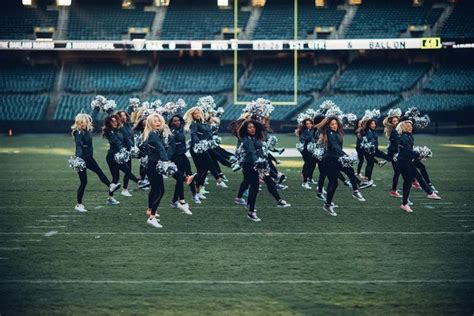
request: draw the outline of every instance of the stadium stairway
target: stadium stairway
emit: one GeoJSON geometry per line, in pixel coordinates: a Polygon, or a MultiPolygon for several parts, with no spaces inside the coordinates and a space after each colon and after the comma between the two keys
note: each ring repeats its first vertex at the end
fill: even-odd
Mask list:
{"type": "Polygon", "coordinates": [[[159,39],[160,34],[164,21],[167,11],[167,7],[163,6],[158,7],[152,6],[148,6],[150,7],[145,7],[145,11],[150,11],[155,12],[154,20],[153,20],[151,28],[151,31],[149,35],[150,39],[159,39]]]}
{"type": "Polygon", "coordinates": [[[439,3],[433,5],[433,8],[439,7],[444,9],[442,14],[440,16],[437,21],[433,26],[432,29],[431,36],[438,35],[442,29],[453,12],[454,6],[446,3],[439,3]]]}
{"type": "Polygon", "coordinates": [[[343,38],[348,29],[348,28],[352,23],[352,21],[357,12],[358,6],[352,5],[344,5],[343,7],[346,11],[346,13],[343,19],[339,28],[335,34],[334,38],[336,39],[343,38]]]}
{"type": "Polygon", "coordinates": [[[45,117],[45,119],[50,120],[48,119],[53,119],[60,100],[61,94],[63,91],[63,86],[64,68],[64,64],[61,64],[61,66],[56,76],[54,84],[54,88],[49,94],[49,104],[46,110],[45,117]]]}
{"type": "Polygon", "coordinates": [[[56,31],[53,37],[57,40],[67,40],[66,36],[68,31],[69,18],[69,14],[70,10],[68,6],[62,6],[58,8],[58,18],[56,31]]]}
{"type": "Polygon", "coordinates": [[[245,32],[243,33],[245,38],[241,38],[244,39],[252,39],[259,20],[262,13],[262,9],[259,7],[253,7],[249,18],[247,22],[247,24],[245,28],[245,32]]]}

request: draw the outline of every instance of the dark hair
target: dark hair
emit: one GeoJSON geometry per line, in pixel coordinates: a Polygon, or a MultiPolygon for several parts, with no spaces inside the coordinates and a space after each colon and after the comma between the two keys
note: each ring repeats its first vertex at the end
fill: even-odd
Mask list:
{"type": "MultiPolygon", "coordinates": [[[[301,135],[306,128],[306,122],[310,122],[314,125],[313,121],[309,118],[306,118],[298,125],[295,131],[295,133],[297,136],[301,136],[301,135]]],[[[314,126],[313,127],[314,129],[314,126]]]]}
{"type": "Polygon", "coordinates": [[[377,121],[374,119],[370,119],[366,121],[365,124],[364,129],[367,130],[370,128],[370,124],[373,122],[375,122],[376,126],[377,125],[377,121]]]}
{"type": "Polygon", "coordinates": [[[113,114],[108,116],[104,119],[104,124],[102,127],[102,136],[105,137],[105,134],[109,132],[113,129],[111,125],[112,119],[115,119],[120,127],[120,122],[119,117],[115,114],[113,114]]]}
{"type": "Polygon", "coordinates": [[[249,119],[241,118],[232,122],[228,125],[228,129],[231,133],[233,135],[237,137],[239,137],[239,130],[243,123],[249,119]]]}
{"type": "Polygon", "coordinates": [[[327,134],[330,129],[329,124],[335,119],[338,125],[338,129],[337,134],[338,132],[341,136],[344,134],[343,129],[343,125],[341,121],[336,117],[334,116],[330,116],[332,117],[327,117],[322,121],[318,124],[317,128],[318,128],[320,132],[320,136],[319,141],[325,145],[327,147],[328,143],[327,134]]]}
{"type": "Polygon", "coordinates": [[[264,137],[265,126],[261,123],[257,121],[253,120],[246,120],[241,126],[238,131],[238,134],[241,139],[246,137],[249,136],[247,129],[249,124],[253,124],[254,125],[256,129],[255,138],[256,138],[263,141],[264,137]]]}
{"type": "Polygon", "coordinates": [[[313,124],[316,125],[320,123],[325,117],[324,115],[320,114],[316,115],[313,119],[313,124]]]}
{"type": "Polygon", "coordinates": [[[130,117],[129,113],[123,110],[119,110],[121,111],[118,111],[115,113],[120,119],[123,112],[124,113],[127,119],[127,122],[130,122],[130,117]]]}
{"type": "Polygon", "coordinates": [[[141,119],[137,121],[137,122],[133,128],[133,131],[138,132],[142,132],[144,131],[144,127],[143,124],[146,120],[146,118],[141,118],[141,119]]]}
{"type": "Polygon", "coordinates": [[[168,121],[168,125],[171,129],[172,127],[171,123],[176,116],[180,121],[181,123],[181,127],[184,127],[185,123],[185,122],[182,116],[181,116],[177,114],[173,115],[168,121]]]}

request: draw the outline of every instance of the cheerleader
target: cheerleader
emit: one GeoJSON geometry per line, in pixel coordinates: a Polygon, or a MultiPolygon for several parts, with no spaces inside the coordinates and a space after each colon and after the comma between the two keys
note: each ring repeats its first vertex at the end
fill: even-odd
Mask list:
{"type": "Polygon", "coordinates": [[[363,126],[364,122],[361,120],[357,122],[355,130],[356,138],[356,145],[355,147],[358,159],[357,169],[356,176],[358,176],[361,180],[363,177],[361,173],[364,162],[364,150],[361,146],[363,136],[361,133],[363,130],[363,126]]]}
{"type": "Polygon", "coordinates": [[[120,183],[111,183],[99,166],[93,157],[92,131],[93,129],[92,118],[90,115],[81,113],[81,114],[76,115],[74,124],[71,126],[72,134],[74,138],[76,147],[75,156],[84,160],[86,169],[77,172],[80,180],[80,185],[77,191],[77,203],[74,209],[79,212],[87,212],[82,202],[86,186],[87,186],[87,168],[97,174],[101,182],[107,186],[109,195],[108,199],[113,198],[112,195],[121,185],[120,183]]]}
{"type": "Polygon", "coordinates": [[[354,171],[351,167],[343,166],[339,160],[342,157],[347,155],[343,150],[343,129],[342,122],[337,117],[331,116],[326,118],[317,126],[320,131],[320,137],[319,141],[324,145],[326,149],[323,158],[324,167],[327,173],[328,180],[327,193],[324,209],[330,216],[337,216],[332,203],[333,198],[338,185],[338,172],[342,171],[347,174],[351,182],[353,192],[352,196],[363,203],[365,200],[359,190],[359,181],[355,176],[354,171]]]}
{"type": "Polygon", "coordinates": [[[148,224],[156,228],[162,228],[162,225],[158,222],[159,215],[158,208],[165,191],[164,183],[162,174],[159,173],[156,168],[159,161],[168,161],[168,156],[166,148],[167,143],[166,139],[172,135],[162,116],[157,113],[152,113],[147,117],[144,132],[144,140],[147,141],[148,147],[148,152],[147,175],[151,185],[148,198],[147,223],[148,224]]]}
{"type": "MultiPolygon", "coordinates": [[[[117,163],[115,160],[115,154],[119,153],[123,149],[130,148],[131,145],[128,138],[124,137],[123,133],[119,130],[121,126],[119,117],[116,115],[110,115],[105,118],[104,122],[104,126],[102,128],[102,133],[103,137],[107,139],[110,145],[109,149],[107,153],[106,160],[112,175],[112,182],[117,183],[120,175],[119,172],[120,171],[124,172],[130,179],[136,183],[140,182],[131,172],[127,164],[123,163],[117,163]]],[[[110,197],[107,202],[110,205],[120,204],[114,197],[110,197]]],[[[139,184],[139,188],[142,188],[148,186],[146,183],[139,184]]]]}
{"type": "MultiPolygon", "coordinates": [[[[139,174],[142,182],[145,183],[149,183],[146,179],[146,161],[148,153],[148,146],[147,142],[143,139],[143,133],[146,123],[146,118],[141,118],[143,119],[138,120],[136,124],[133,129],[133,131],[136,136],[137,142],[136,141],[139,152],[140,163],[139,174]]],[[[145,189],[145,190],[149,189],[148,187],[143,189],[145,189]]]]}
{"type": "Polygon", "coordinates": [[[316,158],[308,151],[307,146],[311,143],[315,143],[316,138],[316,134],[314,128],[313,121],[309,118],[305,118],[298,126],[294,133],[298,136],[301,148],[301,153],[304,163],[302,171],[302,175],[303,179],[302,187],[305,189],[312,189],[310,183],[312,179],[313,175],[316,165],[316,158]]]}
{"type": "Polygon", "coordinates": [[[400,207],[404,211],[409,213],[413,212],[409,204],[409,195],[412,184],[412,180],[416,178],[426,193],[428,198],[431,199],[437,200],[441,199],[426,183],[423,178],[416,169],[414,165],[414,161],[419,159],[419,154],[413,151],[414,139],[412,135],[413,127],[412,121],[408,120],[399,123],[396,129],[400,136],[398,150],[397,163],[403,179],[403,192],[402,203],[400,207]]]}
{"type": "Polygon", "coordinates": [[[361,146],[363,147],[364,140],[371,145],[370,149],[364,148],[364,155],[367,162],[365,170],[365,180],[361,184],[361,188],[371,187],[375,185],[372,179],[373,168],[376,162],[381,166],[385,165],[386,161],[388,158],[386,154],[379,150],[378,145],[378,137],[376,131],[377,123],[375,119],[369,119],[365,121],[364,129],[362,133],[363,139],[361,146]],[[375,158],[376,157],[384,159],[384,161],[377,162],[375,158]]]}
{"type": "Polygon", "coordinates": [[[243,123],[239,130],[239,138],[241,139],[243,156],[242,161],[242,169],[245,182],[249,184],[248,209],[247,218],[252,221],[257,222],[262,221],[257,215],[257,211],[255,207],[257,195],[259,191],[259,174],[255,167],[257,160],[261,160],[266,161],[266,158],[263,153],[262,145],[262,141],[264,137],[263,132],[264,128],[261,123],[251,120],[243,123]]]}
{"type": "Polygon", "coordinates": [[[394,155],[398,153],[398,149],[399,141],[400,137],[396,129],[396,128],[400,121],[399,113],[392,111],[383,121],[384,128],[384,132],[389,141],[389,144],[387,150],[387,159],[391,162],[394,174],[392,180],[392,184],[390,194],[390,196],[397,198],[401,198],[402,197],[398,191],[397,188],[400,175],[400,170],[397,163],[393,159],[394,155]]]}
{"type": "Polygon", "coordinates": [[[169,121],[168,127],[170,127],[173,138],[170,148],[172,148],[168,153],[169,159],[176,164],[178,171],[175,175],[181,175],[179,176],[175,176],[176,182],[174,193],[171,204],[172,208],[178,208],[188,215],[192,215],[188,203],[186,203],[184,196],[184,182],[189,185],[193,196],[197,195],[194,180],[194,174],[192,173],[190,161],[186,156],[186,140],[184,132],[184,119],[179,115],[174,115],[169,121]]]}
{"type": "Polygon", "coordinates": [[[206,179],[209,170],[216,180],[216,185],[226,189],[228,187],[220,177],[218,172],[209,153],[209,148],[204,148],[203,152],[195,152],[195,145],[199,145],[205,143],[202,141],[208,141],[212,139],[212,133],[209,127],[204,120],[204,113],[200,107],[193,107],[186,112],[184,116],[185,126],[185,131],[190,131],[191,135],[191,141],[190,143],[191,147],[190,152],[196,166],[198,175],[196,181],[196,196],[200,199],[207,199],[200,191],[206,179]]]}
{"type": "MultiPolygon", "coordinates": [[[[121,126],[118,131],[121,132],[123,136],[123,138],[127,140],[125,143],[126,145],[125,150],[130,151],[132,146],[134,146],[134,141],[133,128],[130,120],[130,116],[128,112],[122,110],[116,113],[120,121],[121,126]]],[[[132,196],[128,189],[129,178],[126,174],[123,179],[123,188],[121,194],[123,196],[128,197],[132,196]]],[[[125,163],[131,171],[132,169],[132,160],[131,158],[125,163]]]]}

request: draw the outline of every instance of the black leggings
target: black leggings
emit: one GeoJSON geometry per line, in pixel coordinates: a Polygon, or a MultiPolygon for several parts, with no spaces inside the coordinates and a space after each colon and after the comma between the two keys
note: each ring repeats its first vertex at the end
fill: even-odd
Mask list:
{"type": "Polygon", "coordinates": [[[253,166],[244,166],[242,170],[243,170],[244,179],[249,186],[250,186],[249,191],[248,200],[247,205],[248,203],[248,210],[249,212],[253,212],[255,211],[255,207],[257,195],[259,191],[259,179],[258,172],[253,169],[253,166]]]}
{"type": "Polygon", "coordinates": [[[191,149],[191,155],[195,164],[198,173],[196,181],[196,186],[201,186],[204,184],[206,176],[209,170],[215,179],[219,179],[219,173],[216,168],[214,162],[207,150],[205,153],[196,153],[191,149]]]}
{"type": "Polygon", "coordinates": [[[407,160],[398,160],[397,164],[398,164],[399,169],[403,178],[403,195],[402,204],[405,205],[408,203],[408,199],[410,192],[412,184],[413,179],[417,179],[420,184],[422,188],[427,194],[431,194],[432,192],[425,181],[412,162],[407,160]]]}
{"type": "MultiPolygon", "coordinates": [[[[183,154],[173,157],[172,161],[176,164],[179,172],[172,177],[176,179],[176,183],[172,202],[174,203],[178,200],[184,200],[184,181],[186,176],[192,175],[191,165],[189,160],[184,153],[183,154]]],[[[194,179],[190,186],[191,190],[194,196],[195,192],[195,188],[194,179]]]]}
{"type": "Polygon", "coordinates": [[[378,161],[374,158],[377,157],[381,158],[385,160],[389,160],[388,156],[383,152],[377,149],[376,148],[375,153],[371,154],[365,153],[365,157],[367,161],[367,163],[365,171],[365,177],[370,181],[372,177],[373,168],[375,164],[378,161]]]}
{"type": "MultiPolygon", "coordinates": [[[[323,161],[317,161],[318,168],[319,172],[318,185],[318,193],[322,193],[322,192],[324,185],[325,180],[327,176],[327,173],[325,169],[323,161]]],[[[346,179],[342,174],[340,171],[338,171],[337,178],[344,183],[345,183],[346,179]]]]}
{"type": "Polygon", "coordinates": [[[218,152],[220,152],[218,153],[226,159],[228,159],[234,155],[230,152],[219,146],[213,149],[218,152]]]}
{"type": "Polygon", "coordinates": [[[363,148],[359,147],[356,146],[356,150],[358,158],[357,174],[360,174],[363,166],[365,154],[363,153],[365,153],[363,148]]]}
{"type": "Polygon", "coordinates": [[[342,171],[348,176],[352,186],[353,191],[358,190],[359,184],[359,180],[355,176],[354,171],[352,167],[343,167],[339,162],[337,157],[325,157],[323,161],[325,169],[327,173],[328,181],[327,191],[326,204],[329,205],[331,204],[336,190],[338,185],[338,174],[342,171]]]}
{"type": "Polygon", "coordinates": [[[113,153],[108,153],[106,157],[106,160],[110,170],[112,177],[112,182],[114,183],[118,183],[120,175],[119,172],[120,171],[124,172],[127,177],[131,180],[136,183],[139,181],[131,172],[131,171],[127,164],[119,164],[115,161],[113,153]]]}
{"type": "MultiPolygon", "coordinates": [[[[126,175],[125,175],[123,179],[123,189],[128,189],[128,186],[130,178],[126,175]]],[[[132,170],[132,159],[130,158],[126,163],[130,170],[131,172],[132,170]]]]}
{"type": "Polygon", "coordinates": [[[233,166],[232,165],[230,161],[222,155],[220,151],[216,149],[219,147],[212,149],[209,150],[209,153],[214,160],[229,168],[233,166]]]}
{"type": "Polygon", "coordinates": [[[302,152],[302,156],[304,161],[304,163],[302,171],[303,178],[303,182],[307,182],[308,180],[313,178],[313,175],[316,165],[317,162],[313,155],[306,150],[302,152]]]}
{"type": "Polygon", "coordinates": [[[88,169],[97,174],[101,182],[105,184],[108,187],[111,183],[92,156],[91,158],[86,158],[84,159],[86,166],[87,169],[80,171],[78,173],[80,180],[80,185],[77,191],[77,203],[82,205],[82,201],[86,186],[87,186],[87,170],[88,169]]]}
{"type": "MultiPolygon", "coordinates": [[[[277,202],[281,200],[281,196],[280,196],[278,191],[276,188],[276,184],[274,180],[269,176],[267,176],[262,180],[265,182],[268,191],[277,202]]],[[[241,198],[243,197],[243,193],[249,188],[249,184],[245,177],[244,178],[239,187],[239,192],[238,190],[237,198],[241,198]]]]}
{"type": "Polygon", "coordinates": [[[156,167],[157,162],[148,161],[147,170],[147,175],[150,182],[151,188],[149,192],[148,199],[148,206],[151,210],[151,215],[155,215],[161,200],[164,194],[165,190],[163,176],[157,172],[156,167]]]}
{"type": "Polygon", "coordinates": [[[427,184],[431,184],[431,181],[427,172],[425,165],[419,160],[415,160],[413,163],[415,167],[416,168],[418,169],[424,179],[427,184]]]}

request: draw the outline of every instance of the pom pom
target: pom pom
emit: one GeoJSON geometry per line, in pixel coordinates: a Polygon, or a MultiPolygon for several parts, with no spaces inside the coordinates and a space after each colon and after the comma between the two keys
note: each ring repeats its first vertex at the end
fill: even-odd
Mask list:
{"type": "Polygon", "coordinates": [[[107,100],[105,104],[102,106],[102,110],[106,112],[108,112],[113,111],[116,107],[116,102],[113,100],[107,100]]]}
{"type": "Polygon", "coordinates": [[[273,135],[269,135],[266,141],[266,146],[268,149],[269,150],[274,150],[276,147],[278,143],[278,139],[277,137],[273,135]]]}
{"type": "Polygon", "coordinates": [[[104,107],[108,101],[105,97],[101,95],[97,95],[93,101],[91,103],[91,108],[93,109],[97,109],[95,108],[105,111],[104,107]]]}
{"type": "Polygon", "coordinates": [[[170,161],[158,161],[157,166],[156,164],[156,169],[159,174],[164,175],[169,177],[174,175],[177,171],[177,167],[176,164],[170,161]]]}
{"type": "Polygon", "coordinates": [[[421,113],[420,112],[416,107],[411,107],[405,112],[405,116],[410,118],[412,117],[416,117],[420,116],[421,113]]]}
{"type": "Polygon", "coordinates": [[[345,127],[355,127],[357,123],[357,117],[355,114],[351,113],[348,113],[343,115],[343,122],[345,127]]]}
{"type": "Polygon", "coordinates": [[[324,111],[324,110],[328,110],[337,105],[332,101],[330,100],[326,100],[320,105],[320,109],[324,111]]]}
{"type": "Polygon", "coordinates": [[[214,134],[218,132],[219,130],[220,125],[216,124],[217,123],[213,123],[209,125],[210,128],[212,133],[214,134]]]}
{"type": "Polygon", "coordinates": [[[202,140],[194,145],[193,149],[195,153],[203,153],[210,149],[210,142],[206,140],[202,140]]]}
{"type": "Polygon", "coordinates": [[[149,107],[156,110],[157,109],[161,107],[162,103],[160,99],[158,99],[150,103],[149,107]]]}
{"type": "Polygon", "coordinates": [[[121,150],[114,155],[114,161],[115,159],[116,163],[121,164],[128,162],[130,158],[130,152],[129,152],[124,148],[121,149],[121,150]]]}
{"type": "Polygon", "coordinates": [[[272,105],[270,100],[267,100],[262,98],[258,98],[257,100],[249,102],[246,106],[243,111],[249,113],[252,118],[258,120],[260,120],[265,117],[269,117],[272,112],[273,112],[274,108],[272,105]]]}
{"type": "Polygon", "coordinates": [[[334,105],[334,106],[328,109],[325,114],[327,118],[328,117],[336,117],[341,118],[343,117],[343,113],[341,109],[336,105],[334,105]]]}
{"type": "Polygon", "coordinates": [[[298,114],[297,119],[298,124],[302,124],[303,121],[307,119],[309,119],[313,120],[313,118],[319,113],[313,109],[307,109],[305,112],[298,114]]]}
{"type": "Polygon", "coordinates": [[[342,156],[338,159],[342,166],[345,168],[351,167],[354,164],[358,162],[358,158],[356,153],[350,153],[352,154],[342,156]]]}
{"type": "Polygon", "coordinates": [[[394,163],[395,161],[395,163],[398,162],[398,155],[400,154],[397,153],[395,154],[394,155],[392,159],[394,163]]]}
{"type": "Polygon", "coordinates": [[[140,152],[141,154],[140,150],[137,145],[135,145],[131,148],[130,152],[130,156],[131,158],[135,158],[136,159],[140,157],[140,152]]]}
{"type": "Polygon", "coordinates": [[[146,101],[145,100],[142,104],[142,108],[145,109],[149,109],[150,107],[150,102],[146,101]]]}
{"type": "Polygon", "coordinates": [[[413,117],[413,123],[416,129],[417,128],[422,129],[428,127],[431,122],[431,121],[428,115],[425,115],[421,117],[413,117]]]}
{"type": "Polygon", "coordinates": [[[311,153],[314,158],[319,161],[322,161],[324,153],[325,153],[325,148],[321,144],[315,143],[310,143],[307,145],[307,149],[309,153],[311,153]]]}
{"type": "Polygon", "coordinates": [[[387,114],[388,117],[398,117],[400,118],[402,114],[402,112],[400,108],[393,108],[395,109],[390,109],[387,114]]]}
{"type": "Polygon", "coordinates": [[[209,141],[209,144],[210,148],[215,148],[219,146],[222,142],[222,138],[219,136],[215,135],[211,138],[213,139],[209,141]]]}
{"type": "Polygon", "coordinates": [[[302,152],[304,149],[304,144],[300,142],[296,144],[296,149],[300,152],[302,152]]]}
{"type": "Polygon", "coordinates": [[[361,120],[364,121],[366,121],[372,119],[376,119],[380,117],[380,110],[378,109],[374,109],[372,110],[366,110],[364,115],[361,120]]]}
{"type": "Polygon", "coordinates": [[[270,175],[270,168],[267,160],[263,158],[259,158],[255,161],[254,166],[254,170],[258,172],[258,175],[260,179],[264,179],[265,177],[270,175]]]}
{"type": "Polygon", "coordinates": [[[198,107],[200,107],[205,114],[211,112],[215,109],[216,105],[213,97],[211,96],[206,96],[198,99],[198,101],[196,105],[198,107]]]}
{"type": "Polygon", "coordinates": [[[375,144],[371,142],[364,136],[361,143],[361,147],[366,153],[370,154],[374,154],[375,152],[375,144]]]}
{"type": "Polygon", "coordinates": [[[138,98],[130,98],[129,101],[129,106],[132,110],[133,112],[137,111],[140,106],[140,99],[138,98]]]}
{"type": "Polygon", "coordinates": [[[148,157],[147,155],[145,156],[140,158],[140,165],[145,168],[147,167],[148,163],[148,157]]]}
{"type": "Polygon", "coordinates": [[[85,170],[86,168],[86,164],[84,160],[82,158],[74,156],[72,156],[68,159],[69,167],[71,168],[75,171],[79,172],[85,170]]]}
{"type": "Polygon", "coordinates": [[[419,154],[419,159],[421,160],[425,160],[432,157],[432,153],[431,149],[426,146],[415,146],[413,149],[413,151],[419,154]]]}
{"type": "Polygon", "coordinates": [[[216,116],[218,117],[222,117],[222,116],[224,113],[224,108],[222,107],[218,107],[216,110],[216,116]]]}

